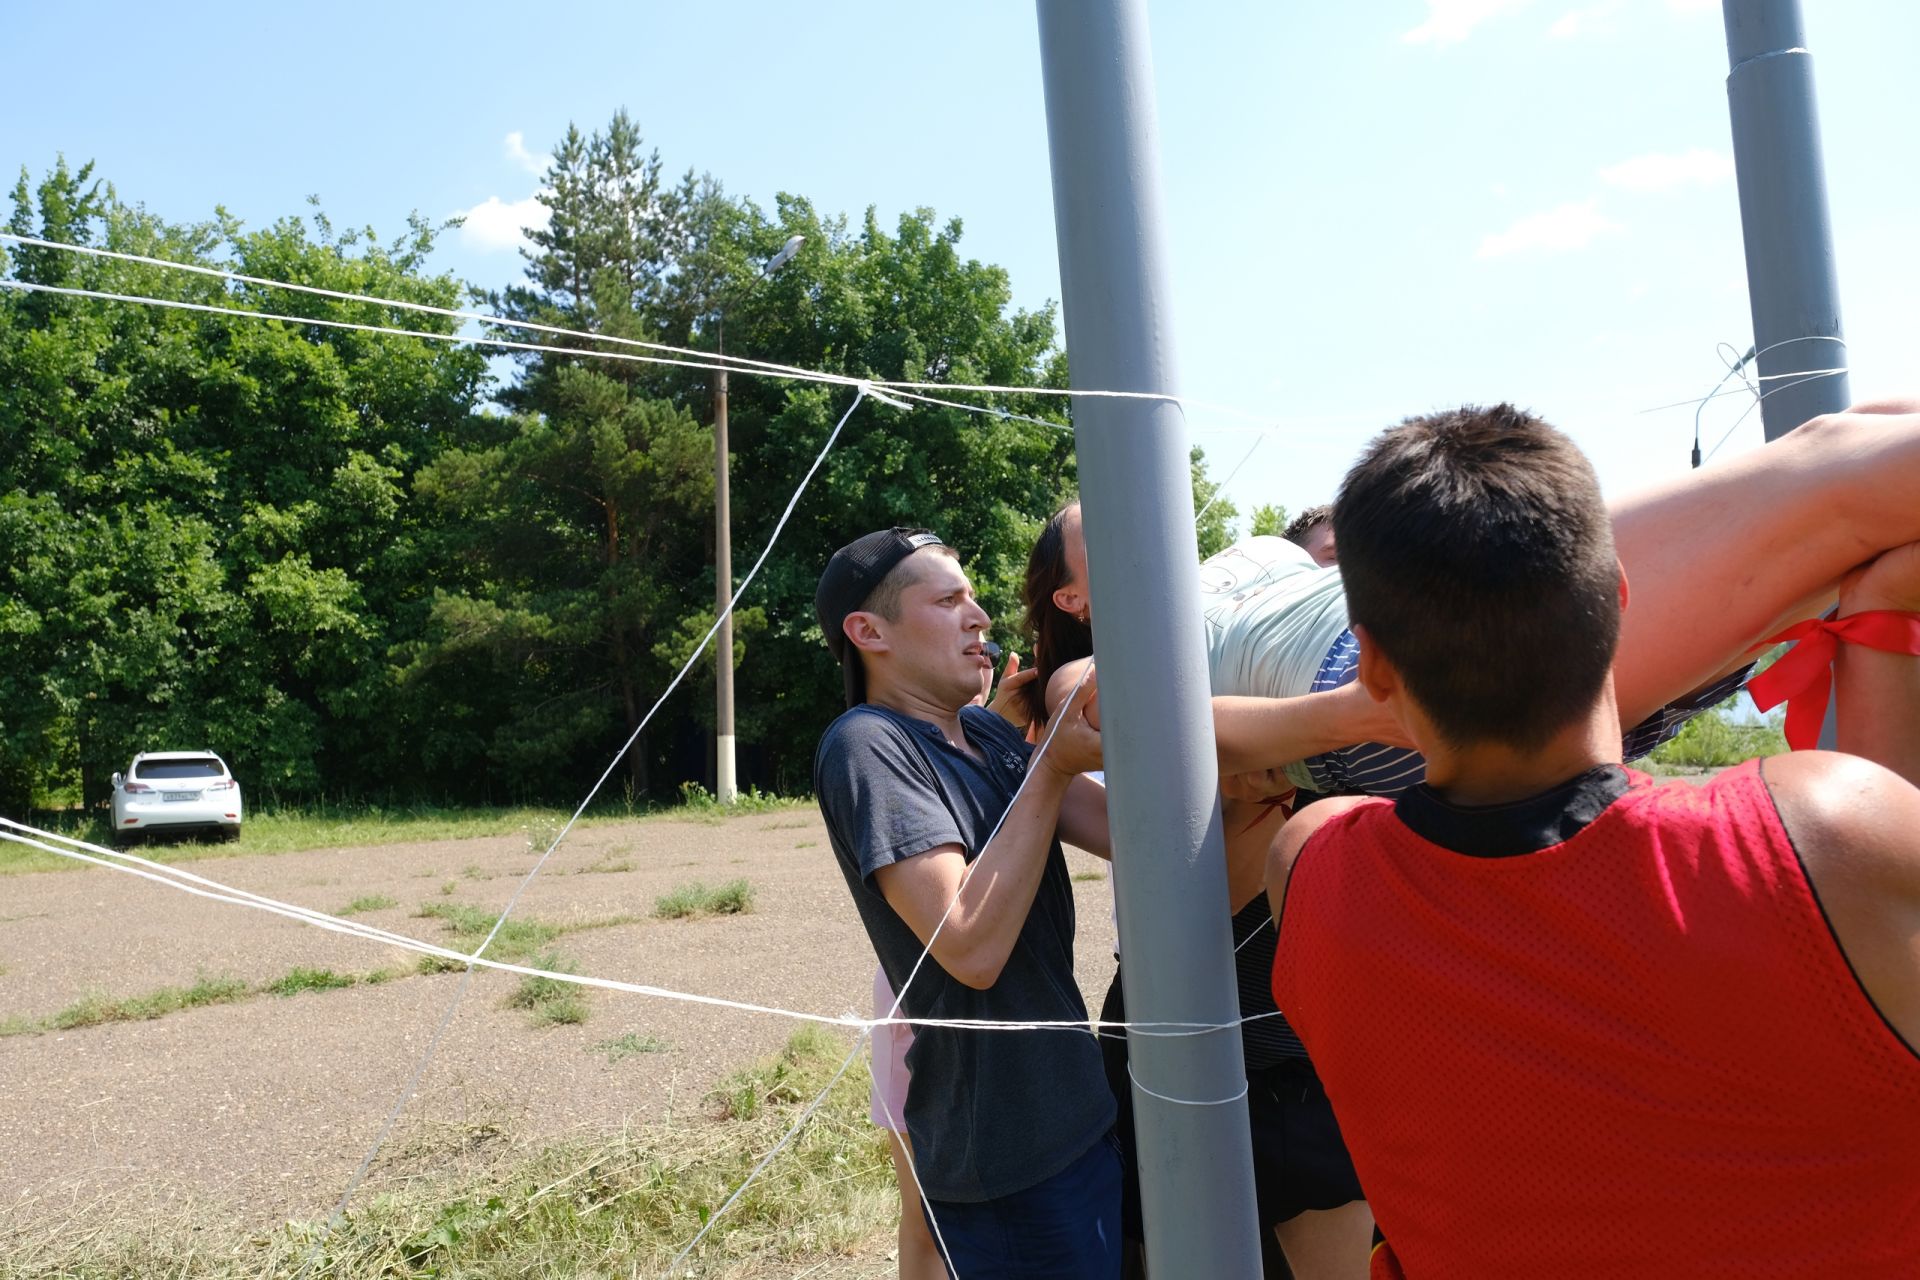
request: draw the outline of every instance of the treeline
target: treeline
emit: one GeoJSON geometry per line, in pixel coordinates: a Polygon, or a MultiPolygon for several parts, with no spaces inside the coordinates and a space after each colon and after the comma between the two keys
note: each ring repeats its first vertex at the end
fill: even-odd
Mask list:
{"type": "MultiPolygon", "coordinates": [[[[458,320],[43,248],[0,245],[0,275],[35,285],[190,301],[201,311],[0,289],[0,813],[104,797],[107,777],[139,749],[210,748],[225,755],[256,799],[574,801],[630,732],[714,620],[712,380],[701,370],[572,354],[580,347],[642,355],[639,347],[538,335],[568,352],[520,352],[502,376],[479,347],[312,324],[323,319],[450,335],[458,320]],[[221,315],[237,308],[300,317],[294,322],[221,315]]],[[[10,231],[396,301],[463,306],[606,336],[727,352],[863,378],[1065,386],[1053,309],[1014,310],[1006,271],[960,256],[961,224],[918,209],[887,230],[870,211],[857,226],[784,194],[770,213],[691,172],[674,180],[623,112],[602,129],[561,139],[542,187],[552,221],[531,237],[522,281],[489,291],[427,268],[437,228],[415,217],[397,240],[333,228],[319,211],[249,231],[223,213],[189,225],[167,223],[64,160],[35,184],[24,170],[13,192],[10,231]],[[794,234],[806,237],[792,260],[770,275],[760,268],[794,234]]],[[[1017,581],[1038,525],[1075,487],[1071,435],[1050,427],[932,407],[906,412],[868,400],[849,423],[736,617],[737,711],[744,783],[804,791],[817,732],[837,711],[837,688],[811,609],[817,573],[833,548],[873,526],[926,523],[959,548],[1004,637],[1016,622],[1017,581]]],[[[730,388],[734,557],[742,575],[853,393],[843,388],[734,374],[730,388]]],[[[619,779],[637,797],[711,777],[712,664],[708,658],[640,738],[619,779]]],[[[1063,398],[1021,394],[996,407],[1066,425],[1063,398]]],[[[1222,502],[1208,511],[1203,545],[1223,545],[1235,512],[1222,502]]],[[[1212,494],[1196,452],[1196,493],[1212,494]]]]}

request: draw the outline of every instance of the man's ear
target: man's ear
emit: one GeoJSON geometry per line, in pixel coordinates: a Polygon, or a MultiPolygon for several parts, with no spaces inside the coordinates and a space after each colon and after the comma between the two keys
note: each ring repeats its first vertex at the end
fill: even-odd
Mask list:
{"type": "Polygon", "coordinates": [[[1385,703],[1395,696],[1401,689],[1401,681],[1390,660],[1381,652],[1364,627],[1356,624],[1351,627],[1358,644],[1357,680],[1375,701],[1385,703]]]}
{"type": "Polygon", "coordinates": [[[1616,559],[1616,563],[1618,567],[1618,583],[1619,605],[1622,613],[1628,608],[1630,592],[1628,576],[1623,564],[1616,559]]]}
{"type": "Polygon", "coordinates": [[[890,643],[885,633],[885,619],[874,613],[863,611],[855,611],[844,618],[842,624],[843,633],[854,647],[868,653],[888,652],[890,643]]]}
{"type": "Polygon", "coordinates": [[[1070,585],[1057,588],[1050,597],[1054,605],[1069,616],[1080,618],[1087,605],[1087,598],[1080,588],[1070,585]]]}

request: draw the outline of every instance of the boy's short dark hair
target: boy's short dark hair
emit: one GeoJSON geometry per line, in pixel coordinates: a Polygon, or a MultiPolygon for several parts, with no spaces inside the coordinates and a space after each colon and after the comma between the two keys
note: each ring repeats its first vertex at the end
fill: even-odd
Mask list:
{"type": "Polygon", "coordinates": [[[1322,504],[1308,508],[1292,519],[1286,527],[1282,536],[1291,542],[1304,547],[1307,535],[1320,524],[1331,522],[1334,510],[1330,504],[1322,504]]]}
{"type": "Polygon", "coordinates": [[[1620,621],[1617,566],[1610,519],[1591,465],[1573,442],[1543,421],[1509,404],[1467,408],[1408,419],[1377,438],[1345,479],[1334,505],[1334,525],[1350,616],[1400,673],[1407,689],[1450,746],[1495,741],[1520,750],[1536,749],[1588,711],[1599,697],[1614,656],[1620,621]]]}

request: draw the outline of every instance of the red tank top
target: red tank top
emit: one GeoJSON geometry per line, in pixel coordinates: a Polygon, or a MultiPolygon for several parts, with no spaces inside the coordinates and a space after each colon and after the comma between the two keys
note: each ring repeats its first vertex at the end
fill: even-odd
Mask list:
{"type": "Polygon", "coordinates": [[[1606,766],[1521,805],[1463,811],[1421,788],[1338,815],[1306,843],[1288,886],[1274,974],[1274,995],[1317,1065],[1385,1240],[1374,1253],[1374,1277],[1432,1280],[1522,1277],[1920,1277],[1920,1060],[1871,1004],[1832,934],[1755,763],[1696,788],[1606,766]]]}

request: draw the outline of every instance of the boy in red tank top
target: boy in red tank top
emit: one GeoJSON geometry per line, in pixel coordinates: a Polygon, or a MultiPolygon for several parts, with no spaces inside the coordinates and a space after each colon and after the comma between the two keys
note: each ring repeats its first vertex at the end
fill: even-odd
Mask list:
{"type": "MultiPolygon", "coordinates": [[[[1376,440],[1341,488],[1334,520],[1364,687],[1394,711],[1428,761],[1427,782],[1396,799],[1328,800],[1289,823],[1275,847],[1267,880],[1279,934],[1274,995],[1318,1066],[1379,1225],[1375,1277],[1920,1276],[1920,789],[1920,657],[1844,643],[1834,664],[1842,753],[1798,752],[1729,771],[1705,786],[1654,782],[1621,766],[1612,664],[1629,592],[1592,470],[1570,441],[1532,416],[1502,405],[1414,419],[1376,440]]],[[[1900,649],[1920,602],[1920,544],[1883,553],[1840,583],[1838,614],[1900,649]]],[[[1866,453],[1838,452],[1826,480],[1845,493],[1853,468],[1872,480],[1866,453]]],[[[1715,587],[1739,604],[1738,565],[1715,587]]]]}

